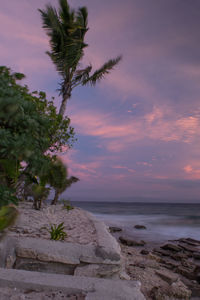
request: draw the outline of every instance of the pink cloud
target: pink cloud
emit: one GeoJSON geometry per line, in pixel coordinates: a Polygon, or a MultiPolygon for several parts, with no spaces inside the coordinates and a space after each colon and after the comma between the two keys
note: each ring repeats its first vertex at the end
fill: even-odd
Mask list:
{"type": "Polygon", "coordinates": [[[199,167],[199,169],[196,165],[196,167],[193,167],[193,166],[189,164],[184,167],[183,169],[187,175],[188,178],[191,179],[200,179],[200,166],[199,162],[198,161],[199,167]]]}
{"type": "Polygon", "coordinates": [[[171,110],[162,109],[154,106],[152,112],[147,114],[142,117],[133,118],[129,118],[126,120],[121,120],[119,124],[119,119],[110,114],[105,114],[99,111],[79,110],[78,114],[72,111],[72,122],[78,132],[84,135],[94,136],[102,138],[105,146],[109,151],[113,151],[115,152],[120,151],[129,146],[136,141],[148,139],[154,140],[158,140],[166,142],[177,141],[187,143],[191,143],[193,139],[197,138],[199,133],[200,121],[199,117],[195,116],[181,117],[177,115],[171,110]]]}
{"type": "Polygon", "coordinates": [[[126,166],[116,165],[114,166],[112,166],[112,168],[117,169],[122,169],[123,171],[123,169],[131,173],[135,173],[135,170],[127,167],[126,166]]]}

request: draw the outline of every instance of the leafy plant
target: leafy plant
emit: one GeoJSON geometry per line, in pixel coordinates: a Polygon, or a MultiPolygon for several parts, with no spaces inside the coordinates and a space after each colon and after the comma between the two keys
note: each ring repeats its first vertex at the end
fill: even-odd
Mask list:
{"type": "Polygon", "coordinates": [[[35,188],[30,196],[37,202],[41,202],[48,193],[47,184],[54,188],[51,178],[55,178],[55,173],[56,155],[58,151],[62,151],[63,146],[71,146],[74,139],[74,134],[73,129],[70,125],[70,120],[68,117],[62,118],[56,111],[53,101],[47,101],[45,92],[30,92],[27,86],[20,85],[16,81],[24,78],[24,75],[20,73],[12,73],[10,69],[4,66],[0,66],[0,207],[11,202],[16,204],[18,199],[22,199],[25,189],[29,190],[27,187],[35,188]]]}
{"type": "Polygon", "coordinates": [[[65,200],[61,201],[63,202],[63,209],[65,209],[69,212],[71,210],[75,208],[71,205],[71,204],[69,200],[65,200]]]}
{"type": "Polygon", "coordinates": [[[15,207],[11,206],[4,206],[0,208],[0,232],[4,230],[6,228],[13,224],[14,224],[15,221],[17,217],[18,213],[17,209],[15,207]]]}
{"type": "Polygon", "coordinates": [[[55,224],[51,225],[51,230],[49,231],[51,238],[51,240],[64,240],[67,235],[67,234],[64,230],[64,222],[63,222],[58,225],[55,224]]]}

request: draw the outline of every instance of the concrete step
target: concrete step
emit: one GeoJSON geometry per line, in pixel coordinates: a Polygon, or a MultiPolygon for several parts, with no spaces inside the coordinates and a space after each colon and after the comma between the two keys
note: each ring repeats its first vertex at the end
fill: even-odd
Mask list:
{"type": "Polygon", "coordinates": [[[13,294],[14,292],[14,287],[23,291],[29,289],[40,291],[50,291],[48,290],[60,291],[71,294],[76,294],[81,293],[85,294],[85,300],[145,300],[145,298],[140,291],[140,283],[136,281],[115,280],[75,276],[55,274],[50,274],[39,272],[34,272],[21,270],[7,269],[0,268],[0,287],[6,288],[13,288],[13,294]]]}

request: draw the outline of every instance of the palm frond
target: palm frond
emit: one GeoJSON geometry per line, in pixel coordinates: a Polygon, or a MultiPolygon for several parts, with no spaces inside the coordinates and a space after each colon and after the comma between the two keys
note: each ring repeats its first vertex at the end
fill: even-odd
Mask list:
{"type": "Polygon", "coordinates": [[[43,27],[47,32],[48,36],[50,37],[50,41],[51,51],[45,52],[48,54],[55,65],[57,70],[62,77],[70,77],[70,73],[75,70],[79,62],[84,54],[83,49],[88,46],[84,42],[84,37],[87,30],[87,9],[83,7],[79,9],[77,15],[75,15],[74,10],[71,10],[66,0],[59,0],[60,7],[58,13],[51,5],[47,5],[45,10],[39,10],[41,14],[43,23],[43,27]]]}
{"type": "Polygon", "coordinates": [[[84,80],[83,79],[82,85],[86,85],[89,84],[93,86],[99,81],[104,78],[105,75],[110,73],[110,72],[119,62],[122,58],[122,56],[119,56],[114,59],[111,59],[105,63],[102,67],[95,71],[91,76],[84,80]]]}
{"type": "Polygon", "coordinates": [[[92,66],[90,65],[85,68],[83,69],[76,70],[74,75],[73,78],[72,83],[72,87],[82,83],[83,82],[87,80],[88,80],[90,72],[91,72],[92,68],[92,66]]]}

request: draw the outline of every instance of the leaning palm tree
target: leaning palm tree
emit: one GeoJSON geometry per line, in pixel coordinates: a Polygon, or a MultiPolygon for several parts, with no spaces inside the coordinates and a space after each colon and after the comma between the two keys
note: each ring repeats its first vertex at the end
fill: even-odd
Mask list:
{"type": "Polygon", "coordinates": [[[86,7],[82,7],[75,11],[69,7],[67,0],[59,0],[59,7],[57,11],[52,5],[47,5],[45,10],[38,10],[40,11],[43,23],[43,27],[46,31],[50,39],[50,45],[51,51],[46,52],[50,57],[52,61],[55,65],[58,72],[61,77],[60,87],[59,90],[62,97],[62,102],[58,113],[63,116],[65,112],[68,99],[71,97],[72,90],[79,85],[88,85],[86,84],[94,85],[113,69],[114,66],[121,60],[121,56],[109,60],[105,63],[96,71],[92,72],[92,66],[90,65],[80,69],[80,62],[84,55],[84,49],[88,46],[84,41],[86,32],[88,31],[88,13],[86,7]]]}

